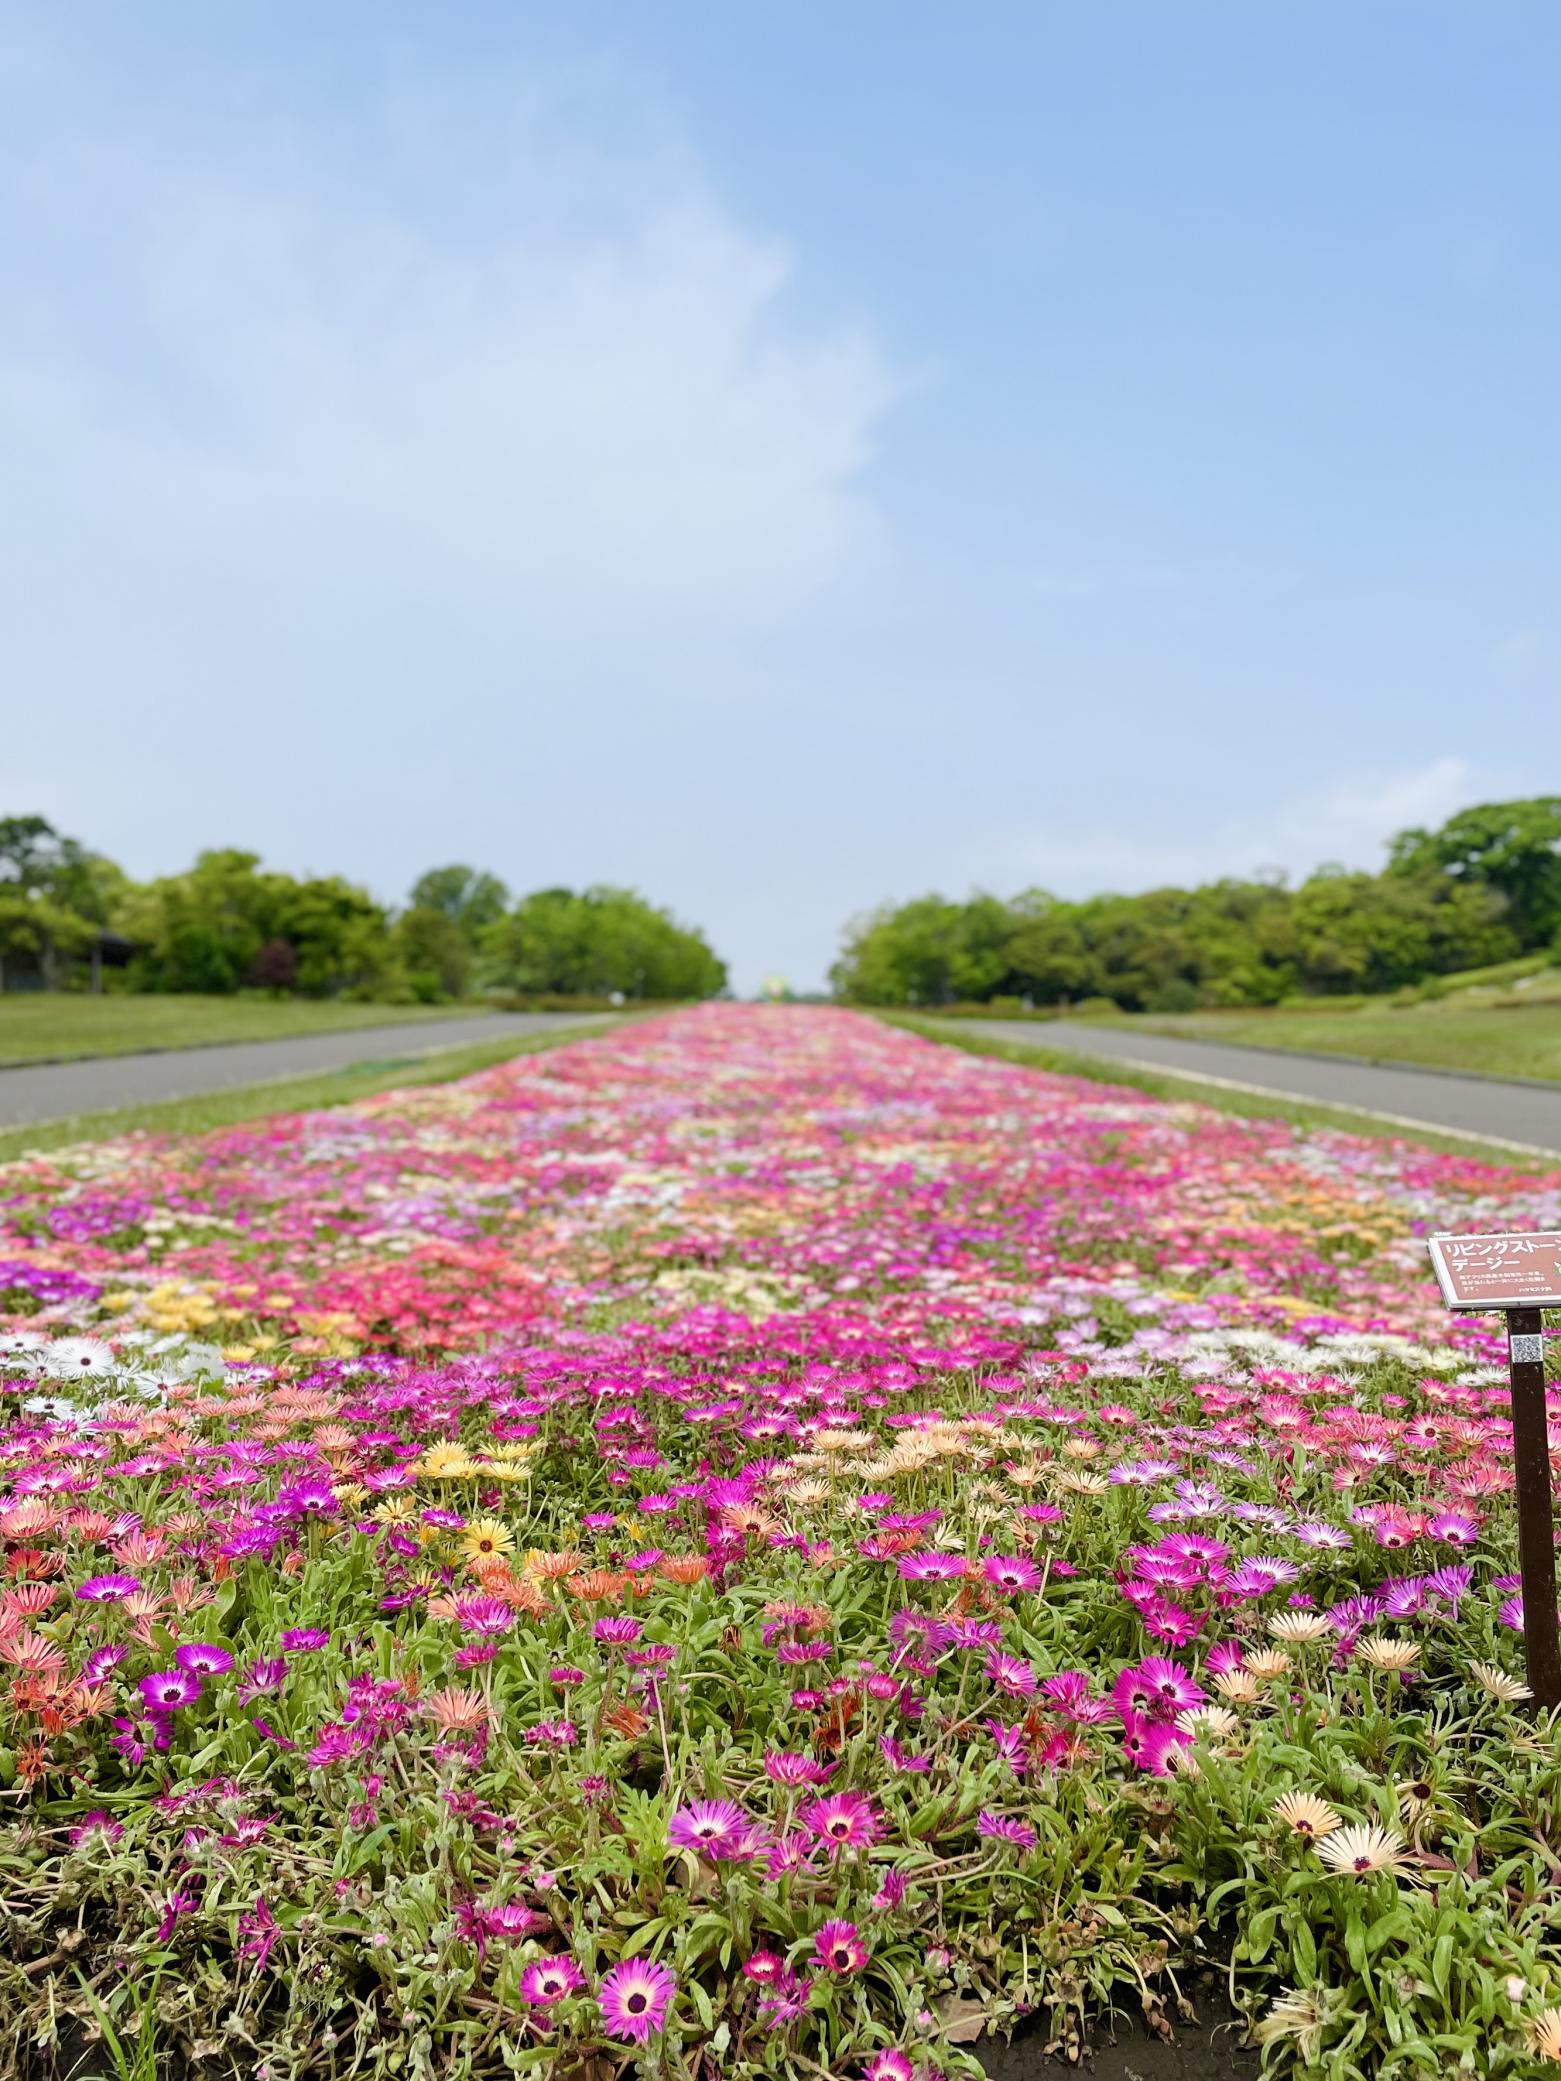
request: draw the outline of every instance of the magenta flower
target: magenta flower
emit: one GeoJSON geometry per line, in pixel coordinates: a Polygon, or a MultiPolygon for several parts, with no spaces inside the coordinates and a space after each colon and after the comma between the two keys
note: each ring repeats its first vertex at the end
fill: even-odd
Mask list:
{"type": "Polygon", "coordinates": [[[77,1586],[75,1596],[82,1601],[103,1602],[117,1601],[142,1589],[140,1578],[124,1573],[110,1573],[88,1579],[77,1586]]]}
{"type": "Polygon", "coordinates": [[[668,1843],[680,1848],[689,1848],[715,1861],[727,1860],[745,1855],[750,1824],[741,1807],[731,1800],[696,1801],[675,1811],[668,1824],[668,1843]]]}
{"type": "Polygon", "coordinates": [[[1032,1695],[1036,1689],[1036,1677],[1027,1661],[994,1648],[989,1652],[984,1666],[986,1675],[995,1687],[1011,1696],[1024,1697],[1032,1695]]]}
{"type": "Polygon", "coordinates": [[[990,1810],[982,1810],[977,1817],[977,1832],[979,1837],[1003,1842],[1024,1850],[1034,1849],[1037,1841],[1036,1831],[1027,1824],[1016,1819],[1000,1815],[990,1810]]]}
{"type": "Polygon", "coordinates": [[[233,1658],[227,1651],[208,1643],[193,1642],[179,1645],[175,1650],[173,1659],[177,1667],[197,1677],[224,1675],[233,1668],[233,1658]]]}
{"type": "Polygon", "coordinates": [[[253,1659],[242,1672],[236,1690],[236,1698],[240,1704],[251,1702],[255,1697],[280,1691],[286,1680],[286,1664],[281,1657],[253,1659]]]}
{"type": "Polygon", "coordinates": [[[100,1682],[120,1663],[126,1659],[130,1651],[126,1645],[114,1644],[97,1649],[87,1657],[82,1669],[82,1682],[89,1687],[100,1682]]]}
{"type": "Polygon", "coordinates": [[[915,2081],[915,2066],[909,2055],[896,2048],[882,2050],[871,2057],[864,2068],[863,2081],[915,2081]]]}
{"type": "Polygon", "coordinates": [[[521,1975],[519,1986],[522,2000],[534,2007],[549,2007],[569,1997],[584,1985],[584,1976],[571,1957],[555,1956],[536,1961],[526,1966],[521,1975]]]}
{"type": "Polygon", "coordinates": [[[331,1517],[338,1514],[340,1506],[329,1481],[313,1478],[303,1478],[282,1485],[277,1497],[277,1509],[285,1517],[300,1519],[310,1516],[331,1517]]]}
{"type": "Polygon", "coordinates": [[[866,1847],[877,1840],[883,1831],[881,1821],[873,1801],[862,1792],[846,1790],[809,1801],[799,1810],[798,1821],[808,1834],[828,1844],[836,1851],[866,1847]]]}
{"type": "Polygon", "coordinates": [[[138,1688],[144,1701],[153,1711],[166,1713],[175,1711],[194,1702],[200,1695],[200,1682],[194,1674],[182,1668],[151,1673],[139,1680],[138,1688]]]}
{"type": "Polygon", "coordinates": [[[822,1763],[802,1754],[780,1751],[769,1751],[764,1756],[765,1774],[776,1783],[793,1786],[801,1785],[818,1786],[826,1782],[837,1767],[834,1763],[822,1763]]]}
{"type": "Polygon", "coordinates": [[[329,1645],[330,1634],[322,1629],[301,1627],[284,1630],[279,1641],[284,1653],[299,1653],[316,1651],[329,1645]]]}
{"type": "Polygon", "coordinates": [[[659,1963],[638,1958],[617,1963],[601,1981],[598,1997],[606,2031],[611,2036],[643,2044],[662,2027],[677,1985],[674,1975],[659,1963]]]}
{"type": "Polygon", "coordinates": [[[92,1810],[83,1814],[70,1830],[68,1836],[69,1843],[73,1848],[84,1842],[114,1843],[124,1834],[122,1823],[103,1810],[92,1810]]]}
{"type": "Polygon", "coordinates": [[[638,1640],[643,1631],[642,1621],[626,1616],[609,1616],[597,1620],[593,1627],[593,1636],[597,1641],[611,1645],[628,1645],[638,1640]]]}
{"type": "Polygon", "coordinates": [[[815,1935],[814,1949],[817,1962],[824,1970],[836,1975],[849,1975],[861,1970],[868,1963],[869,1953],[854,1923],[837,1918],[824,1923],[815,1935]]]}
{"type": "Polygon", "coordinates": [[[983,1574],[989,1584],[1007,1593],[1013,1593],[1038,1589],[1043,1581],[1042,1572],[1030,1560],[1021,1556],[990,1556],[984,1564],[983,1574]]]}

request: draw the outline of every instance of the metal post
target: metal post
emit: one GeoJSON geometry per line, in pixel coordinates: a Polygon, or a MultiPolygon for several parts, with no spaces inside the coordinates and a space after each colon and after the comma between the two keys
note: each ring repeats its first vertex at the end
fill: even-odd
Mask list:
{"type": "Polygon", "coordinates": [[[1543,1352],[1542,1317],[1539,1308],[1513,1308],[1505,1311],[1508,1334],[1515,1480],[1527,1674],[1537,1707],[1546,1712],[1561,1704],[1561,1637],[1558,1633],[1556,1570],[1543,1352]]]}

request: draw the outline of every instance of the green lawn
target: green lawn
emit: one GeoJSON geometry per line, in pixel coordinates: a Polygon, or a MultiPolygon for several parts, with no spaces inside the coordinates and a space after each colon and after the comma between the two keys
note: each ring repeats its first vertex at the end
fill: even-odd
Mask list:
{"type": "Polygon", "coordinates": [[[141,1131],[162,1134],[195,1134],[276,1113],[318,1110],[389,1090],[455,1080],[510,1059],[599,1033],[608,1022],[597,1018],[588,1023],[445,1050],[396,1062],[363,1065],[119,1110],[0,1129],[0,1164],[31,1154],[141,1131]]]}
{"type": "Polygon", "coordinates": [[[1357,1009],[1204,1012],[1181,1015],[1126,1015],[1103,1022],[1124,1028],[1278,1049],[1297,1049],[1358,1057],[1370,1061],[1397,1061],[1479,1073],[1561,1080],[1561,1002],[1475,1006],[1434,1001],[1401,1007],[1368,1003],[1357,1009]]]}
{"type": "Polygon", "coordinates": [[[38,992],[0,995],[0,1064],[105,1056],[216,1043],[290,1038],[314,1033],[447,1018],[457,1020],[486,1006],[439,1007],[173,995],[99,996],[38,992]]]}

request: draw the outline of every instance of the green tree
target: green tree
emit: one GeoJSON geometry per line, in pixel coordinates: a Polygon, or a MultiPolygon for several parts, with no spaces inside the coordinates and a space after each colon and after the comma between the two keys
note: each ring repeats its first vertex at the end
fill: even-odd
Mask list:
{"type": "Polygon", "coordinates": [[[395,950],[413,996],[420,1002],[458,1001],[470,991],[474,966],[471,948],[460,924],[443,909],[420,903],[401,915],[394,928],[395,950]]]}
{"type": "Polygon", "coordinates": [[[1434,832],[1417,827],[1399,834],[1390,847],[1389,873],[1398,877],[1438,873],[1465,883],[1484,884],[1504,897],[1519,951],[1549,946],[1561,931],[1561,796],[1544,796],[1507,803],[1479,805],[1456,813],[1434,832]]]}
{"type": "Polygon", "coordinates": [[[428,870],[415,883],[410,894],[411,908],[437,911],[456,924],[469,944],[475,944],[480,934],[503,918],[511,900],[505,884],[492,874],[458,864],[428,870]]]}
{"type": "Polygon", "coordinates": [[[517,992],[601,996],[617,992],[634,999],[702,998],[718,994],[726,985],[726,970],[701,933],[684,927],[631,891],[601,885],[577,893],[566,888],[545,889],[522,898],[509,913],[482,935],[489,979],[517,992]]]}

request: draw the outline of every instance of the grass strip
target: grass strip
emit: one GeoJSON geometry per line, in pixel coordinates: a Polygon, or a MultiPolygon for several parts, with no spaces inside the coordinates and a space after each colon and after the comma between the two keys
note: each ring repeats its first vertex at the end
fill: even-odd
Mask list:
{"type": "Polygon", "coordinates": [[[0,1129],[0,1163],[77,1144],[115,1139],[130,1133],[195,1134],[270,1115],[331,1108],[388,1090],[452,1081],[511,1059],[597,1034],[606,1022],[601,1017],[590,1022],[392,1061],[371,1062],[341,1070],[275,1080],[192,1097],[0,1129]]]}
{"type": "Polygon", "coordinates": [[[1447,1154],[1468,1156],[1530,1175],[1542,1175],[1561,1167],[1561,1159],[1526,1154],[1461,1133],[1413,1129],[1362,1112],[1233,1090],[1204,1082],[1190,1073],[1153,1072],[1059,1048],[1035,1046],[959,1030],[939,1021],[896,1012],[875,1011],[872,1016],[938,1043],[1025,1066],[1081,1078],[1096,1083],[1124,1085],[1167,1100],[1193,1103],[1240,1117],[1283,1120],[1302,1129],[1342,1131],[1364,1137],[1421,1146],[1447,1154]]]}

